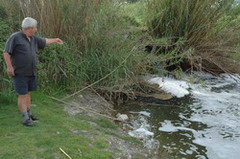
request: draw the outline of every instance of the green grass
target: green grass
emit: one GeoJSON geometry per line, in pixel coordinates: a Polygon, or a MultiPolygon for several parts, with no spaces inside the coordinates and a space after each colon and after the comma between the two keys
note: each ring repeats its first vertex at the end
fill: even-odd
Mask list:
{"type": "Polygon", "coordinates": [[[35,126],[31,128],[23,126],[21,122],[20,114],[15,103],[9,104],[0,103],[0,119],[1,123],[0,132],[0,139],[1,143],[0,150],[0,159],[24,159],[26,158],[37,159],[67,158],[59,149],[60,147],[73,158],[94,159],[105,159],[112,158],[112,152],[109,152],[105,149],[108,148],[107,140],[105,136],[96,136],[104,130],[112,132],[110,131],[117,128],[116,126],[106,119],[93,120],[88,116],[83,116],[79,115],[75,116],[70,116],[63,110],[63,106],[53,101],[43,94],[44,93],[33,93],[33,103],[37,106],[32,108],[34,113],[42,119],[41,121],[37,122],[35,126]],[[97,127],[92,127],[87,121],[92,121],[96,123],[97,127]],[[80,133],[73,133],[72,130],[76,130],[80,133]]]}

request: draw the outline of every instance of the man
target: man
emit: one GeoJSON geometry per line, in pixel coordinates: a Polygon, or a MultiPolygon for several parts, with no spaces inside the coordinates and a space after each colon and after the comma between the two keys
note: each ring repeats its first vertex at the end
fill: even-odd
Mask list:
{"type": "Polygon", "coordinates": [[[43,49],[46,45],[54,43],[59,44],[63,44],[62,40],[58,38],[40,38],[33,35],[37,32],[37,22],[34,18],[26,17],[22,22],[22,30],[11,35],[7,41],[5,48],[3,52],[4,57],[7,67],[7,72],[9,76],[13,77],[14,86],[15,90],[18,95],[18,105],[19,109],[22,114],[22,124],[26,126],[34,126],[32,121],[39,120],[36,116],[33,115],[30,108],[31,106],[31,99],[30,92],[36,90],[36,57],[38,49],[43,49]]]}

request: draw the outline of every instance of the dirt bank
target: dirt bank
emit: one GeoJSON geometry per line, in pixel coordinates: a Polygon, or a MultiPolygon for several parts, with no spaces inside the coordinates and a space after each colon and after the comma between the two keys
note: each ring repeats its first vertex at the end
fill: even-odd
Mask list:
{"type": "MultiPolygon", "coordinates": [[[[74,129],[70,130],[74,133],[80,135],[84,135],[88,137],[93,139],[97,136],[102,136],[108,140],[108,146],[107,151],[114,153],[114,158],[125,159],[141,158],[142,159],[157,159],[158,154],[157,150],[152,150],[145,148],[141,140],[135,139],[129,136],[127,130],[125,130],[119,126],[116,127],[118,128],[109,130],[107,127],[104,131],[99,131],[99,134],[95,134],[95,136],[89,136],[88,132],[81,132],[80,130],[74,129]]],[[[65,111],[72,116],[81,115],[85,115],[89,116],[93,120],[103,118],[100,114],[108,116],[114,118],[117,113],[113,108],[113,105],[108,102],[102,97],[98,94],[94,92],[90,91],[85,91],[71,99],[69,99],[69,104],[65,105],[65,111]]],[[[85,120],[94,128],[96,124],[90,120],[85,120]]],[[[117,123],[120,121],[115,121],[111,120],[110,122],[115,125],[121,125],[117,123]]]]}

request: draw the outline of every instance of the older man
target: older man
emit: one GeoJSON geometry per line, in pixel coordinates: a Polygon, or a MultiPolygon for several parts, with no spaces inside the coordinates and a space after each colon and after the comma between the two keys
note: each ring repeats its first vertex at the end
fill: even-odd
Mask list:
{"type": "Polygon", "coordinates": [[[22,115],[23,121],[22,119],[22,124],[26,126],[32,126],[34,125],[32,121],[40,119],[33,115],[30,108],[31,106],[31,99],[30,92],[36,90],[36,56],[39,49],[43,49],[48,44],[56,43],[57,44],[63,44],[63,41],[58,38],[40,38],[33,35],[37,32],[37,22],[34,18],[26,17],[22,22],[22,30],[11,35],[7,41],[5,48],[3,52],[4,58],[7,65],[7,72],[9,76],[13,77],[14,86],[15,90],[18,95],[18,106],[22,115]]]}

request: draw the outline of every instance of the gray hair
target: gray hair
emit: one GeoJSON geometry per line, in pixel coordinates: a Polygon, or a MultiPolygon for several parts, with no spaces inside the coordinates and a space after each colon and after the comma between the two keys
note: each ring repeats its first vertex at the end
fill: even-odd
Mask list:
{"type": "Polygon", "coordinates": [[[26,29],[32,27],[37,27],[37,21],[34,19],[30,17],[28,17],[24,18],[24,20],[22,22],[22,29],[26,29]]]}

